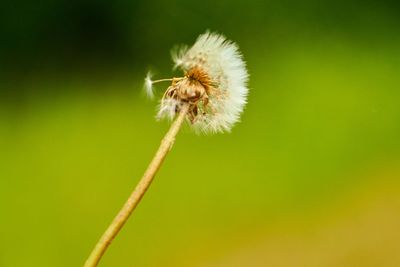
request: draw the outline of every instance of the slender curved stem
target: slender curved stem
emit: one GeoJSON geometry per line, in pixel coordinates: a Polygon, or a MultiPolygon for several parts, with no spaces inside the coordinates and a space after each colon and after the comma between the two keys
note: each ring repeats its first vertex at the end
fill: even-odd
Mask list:
{"type": "Polygon", "coordinates": [[[164,79],[152,80],[151,83],[153,84],[161,82],[172,81],[179,81],[185,78],[181,77],[177,78],[173,77],[175,78],[168,78],[164,79]]]}
{"type": "Polygon", "coordinates": [[[181,127],[189,108],[189,104],[184,104],[181,109],[177,117],[162,140],[159,148],[140,181],[120,211],[99,240],[86,261],[84,267],[95,267],[98,263],[108,247],[116,236],[140,201],[151,183],[155,175],[159,169],[168,152],[170,151],[174,143],[175,138],[181,127]]]}
{"type": "Polygon", "coordinates": [[[165,79],[152,80],[152,82],[151,80],[152,84],[153,84],[161,82],[172,81],[173,81],[173,78],[167,78],[165,79]]]}

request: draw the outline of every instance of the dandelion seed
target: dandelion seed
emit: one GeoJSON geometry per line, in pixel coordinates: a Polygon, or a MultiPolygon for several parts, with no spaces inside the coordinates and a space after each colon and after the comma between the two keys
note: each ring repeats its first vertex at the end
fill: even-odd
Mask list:
{"type": "Polygon", "coordinates": [[[184,47],[173,52],[172,57],[176,67],[181,69],[184,73],[184,77],[169,79],[173,82],[167,89],[161,101],[157,118],[172,118],[179,109],[179,105],[187,102],[190,106],[187,117],[196,131],[207,133],[214,132],[223,132],[230,131],[232,127],[239,119],[247,100],[248,89],[247,87],[248,75],[244,61],[236,44],[228,40],[224,36],[214,33],[205,32],[207,33],[200,35],[192,47],[188,48],[184,47]]]}
{"type": "Polygon", "coordinates": [[[147,96],[152,99],[153,97],[154,99],[153,85],[153,81],[151,79],[151,74],[149,71],[148,74],[146,76],[144,86],[147,96]]]}

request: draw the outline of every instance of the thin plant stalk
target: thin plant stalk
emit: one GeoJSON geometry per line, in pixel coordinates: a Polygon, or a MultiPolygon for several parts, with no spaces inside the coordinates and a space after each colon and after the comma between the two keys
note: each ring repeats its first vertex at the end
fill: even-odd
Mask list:
{"type": "Polygon", "coordinates": [[[133,211],[139,203],[147,190],[169,151],[170,151],[174,143],[175,138],[181,127],[188,112],[189,104],[185,103],[181,108],[181,109],[175,120],[162,140],[160,145],[154,157],[134,190],[122,208],[99,240],[86,261],[84,267],[93,267],[97,266],[106,250],[123,226],[133,211]]]}

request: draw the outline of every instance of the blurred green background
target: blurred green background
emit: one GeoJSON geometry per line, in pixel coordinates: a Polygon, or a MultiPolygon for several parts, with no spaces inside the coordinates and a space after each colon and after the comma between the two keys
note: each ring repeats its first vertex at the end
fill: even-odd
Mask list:
{"type": "MultiPolygon", "coordinates": [[[[105,255],[100,266],[232,267],[285,266],[400,266],[400,106],[400,6],[397,1],[290,1],[183,1],[179,0],[127,1],[6,0],[1,3],[0,19],[0,267],[82,266],[91,249],[126,199],[145,169],[168,126],[168,122],[157,122],[154,118],[157,103],[146,99],[142,90],[143,78],[149,69],[159,78],[179,75],[171,70],[170,49],[178,43],[192,44],[198,35],[208,29],[222,33],[239,44],[251,74],[249,102],[240,122],[230,134],[198,136],[185,127],[178,137],[173,149],[144,199],[105,255]]],[[[158,97],[166,87],[157,86],[158,97]]]]}

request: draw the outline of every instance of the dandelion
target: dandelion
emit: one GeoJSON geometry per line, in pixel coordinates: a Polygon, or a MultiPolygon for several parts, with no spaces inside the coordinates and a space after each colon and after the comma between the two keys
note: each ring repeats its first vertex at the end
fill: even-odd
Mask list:
{"type": "Polygon", "coordinates": [[[222,35],[207,32],[201,35],[191,48],[183,47],[177,50],[172,56],[175,66],[183,71],[184,77],[156,80],[152,80],[149,72],[145,79],[145,89],[149,97],[154,97],[153,86],[156,83],[170,81],[171,85],[165,91],[161,99],[157,114],[157,118],[175,119],[170,127],[153,159],[130,197],[114,220],[98,242],[85,264],[85,267],[92,267],[97,265],[105,251],[129,217],[144,195],[167,154],[172,147],[176,136],[185,120],[198,132],[209,133],[230,131],[233,125],[238,121],[246,103],[248,91],[247,85],[248,75],[244,62],[236,44],[225,39],[222,35]]]}

